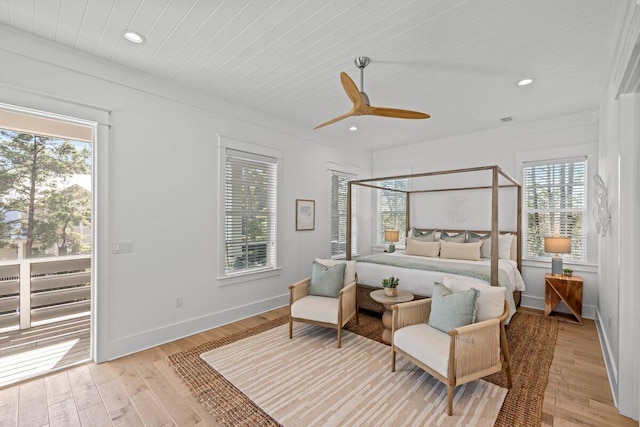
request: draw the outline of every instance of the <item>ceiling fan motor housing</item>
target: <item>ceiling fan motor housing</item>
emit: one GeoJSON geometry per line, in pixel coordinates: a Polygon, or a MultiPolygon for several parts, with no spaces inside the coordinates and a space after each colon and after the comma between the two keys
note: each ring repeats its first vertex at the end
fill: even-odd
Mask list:
{"type": "Polygon", "coordinates": [[[357,57],[354,61],[355,65],[360,69],[362,69],[366,67],[370,62],[370,58],[362,56],[363,57],[357,57]]]}

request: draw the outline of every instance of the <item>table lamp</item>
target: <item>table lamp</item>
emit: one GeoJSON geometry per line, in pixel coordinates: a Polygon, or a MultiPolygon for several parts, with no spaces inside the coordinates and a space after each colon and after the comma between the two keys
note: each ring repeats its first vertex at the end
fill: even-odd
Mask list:
{"type": "Polygon", "coordinates": [[[571,253],[571,239],[568,237],[544,237],[544,248],[545,252],[551,253],[555,253],[552,259],[552,274],[556,276],[561,276],[563,273],[563,261],[560,255],[562,253],[571,253]]]}
{"type": "Polygon", "coordinates": [[[386,241],[390,242],[388,252],[391,253],[395,252],[395,245],[394,243],[399,241],[399,231],[397,230],[385,230],[384,232],[384,236],[386,241]]]}

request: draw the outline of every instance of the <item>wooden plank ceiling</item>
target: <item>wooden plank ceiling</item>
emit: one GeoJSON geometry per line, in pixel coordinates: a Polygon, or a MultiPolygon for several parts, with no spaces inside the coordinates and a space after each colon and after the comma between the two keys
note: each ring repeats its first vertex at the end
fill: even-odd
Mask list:
{"type": "Polygon", "coordinates": [[[351,118],[317,131],[331,137],[359,143],[373,149],[389,147],[588,111],[596,111],[606,70],[608,39],[613,0],[421,0],[89,0],[0,0],[0,24],[205,92],[219,98],[264,113],[307,129],[349,110],[351,104],[340,86],[339,71],[346,71],[357,83],[358,71],[352,62],[356,56],[370,56],[372,61],[365,73],[365,89],[373,105],[410,109],[431,113],[433,119],[416,121],[366,117],[351,118]],[[144,45],[134,45],[121,38],[125,29],[137,30],[148,39],[144,45]],[[536,79],[533,85],[522,88],[515,83],[528,75],[536,79]],[[515,122],[504,124],[499,119],[505,116],[515,116],[515,122]],[[346,130],[352,123],[361,129],[355,134],[346,130]]]}

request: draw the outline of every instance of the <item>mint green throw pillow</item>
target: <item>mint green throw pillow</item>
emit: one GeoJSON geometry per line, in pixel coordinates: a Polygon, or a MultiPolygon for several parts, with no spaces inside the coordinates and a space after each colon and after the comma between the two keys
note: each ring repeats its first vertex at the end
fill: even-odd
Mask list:
{"type": "Polygon", "coordinates": [[[474,288],[459,292],[453,293],[445,286],[436,282],[433,291],[430,316],[428,322],[430,326],[447,333],[451,330],[456,328],[474,323],[476,315],[476,301],[479,291],[474,288]]]}
{"type": "Polygon", "coordinates": [[[444,240],[448,242],[461,243],[465,243],[466,241],[466,231],[464,231],[454,235],[451,235],[445,231],[442,231],[440,237],[441,240],[444,240]]]}
{"type": "Polygon", "coordinates": [[[437,230],[435,229],[432,230],[427,232],[423,232],[414,227],[412,227],[412,235],[414,239],[424,242],[436,242],[436,234],[437,230]]]}
{"type": "Polygon", "coordinates": [[[337,298],[340,291],[343,287],[344,281],[344,274],[346,266],[346,263],[340,263],[329,267],[314,261],[309,292],[310,295],[337,298]]]}

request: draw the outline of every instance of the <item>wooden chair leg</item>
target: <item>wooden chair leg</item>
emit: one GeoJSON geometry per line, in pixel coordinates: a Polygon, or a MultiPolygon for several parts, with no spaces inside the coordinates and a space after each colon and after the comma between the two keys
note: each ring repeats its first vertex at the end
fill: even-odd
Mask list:
{"type": "Polygon", "coordinates": [[[395,372],[396,370],[396,353],[393,347],[392,346],[391,355],[391,372],[395,372]]]}
{"type": "Polygon", "coordinates": [[[507,376],[507,380],[508,384],[507,384],[509,389],[512,388],[512,377],[511,368],[509,363],[508,362],[506,368],[507,376]]]}
{"type": "Polygon", "coordinates": [[[501,348],[504,360],[503,365],[506,365],[507,382],[508,388],[512,388],[512,377],[510,359],[507,342],[505,327],[503,323],[501,326],[501,348]]]}
{"type": "Polygon", "coordinates": [[[450,417],[453,413],[452,409],[453,407],[453,398],[455,386],[449,384],[447,387],[447,413],[450,417]]]}
{"type": "Polygon", "coordinates": [[[291,316],[289,318],[289,339],[292,339],[293,333],[293,322],[291,316]]]}

